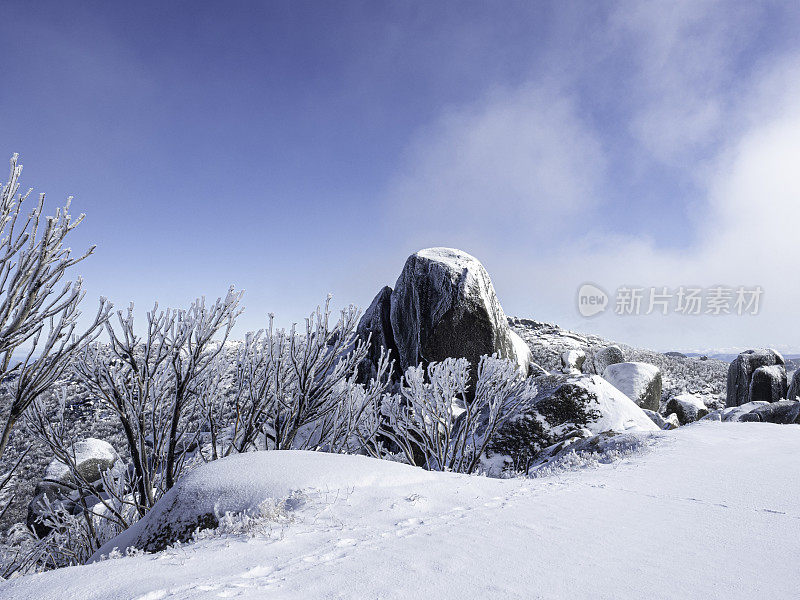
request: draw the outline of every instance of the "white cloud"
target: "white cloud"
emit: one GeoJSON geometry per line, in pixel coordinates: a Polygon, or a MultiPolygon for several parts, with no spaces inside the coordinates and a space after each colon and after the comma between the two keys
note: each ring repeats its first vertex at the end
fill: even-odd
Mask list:
{"type": "MultiPolygon", "coordinates": [[[[685,221],[695,242],[682,249],[660,247],[647,230],[631,236],[600,218],[609,201],[604,192],[617,184],[604,156],[604,141],[583,115],[573,81],[535,81],[516,90],[501,90],[469,106],[446,112],[439,121],[419,134],[388,195],[392,223],[408,251],[427,245],[456,245],[477,255],[489,270],[508,313],[556,321],[573,328],[594,331],[623,342],[665,349],[767,345],[800,347],[800,319],[796,318],[800,281],[793,272],[800,211],[800,55],[761,57],[769,71],[737,72],[737,50],[749,40],[746,27],[755,12],[723,13],[721,4],[692,2],[675,5],[652,4],[641,8],[626,5],[611,19],[611,34],[631,36],[635,44],[625,50],[638,58],[636,79],[625,83],[632,90],[628,120],[648,163],[680,161],[705,195],[685,221]],[[589,321],[578,317],[574,302],[577,287],[588,280],[612,290],[623,284],[662,286],[760,285],[765,289],[762,313],[756,317],[620,317],[610,314],[589,321]]],[[[683,198],[675,198],[676,211],[687,203],[683,198]]]]}
{"type": "Polygon", "coordinates": [[[553,85],[540,84],[516,90],[499,90],[471,106],[448,111],[431,127],[419,133],[406,154],[406,161],[388,194],[388,205],[392,208],[392,221],[407,226],[423,219],[445,235],[475,233],[514,225],[533,234],[553,234],[565,220],[592,205],[597,197],[596,186],[602,178],[605,163],[600,142],[582,120],[574,98],[553,85]]]}

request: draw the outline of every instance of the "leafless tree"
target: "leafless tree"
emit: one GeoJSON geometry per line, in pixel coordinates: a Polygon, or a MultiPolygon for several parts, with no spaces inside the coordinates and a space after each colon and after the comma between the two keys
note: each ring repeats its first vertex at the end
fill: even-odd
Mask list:
{"type": "Polygon", "coordinates": [[[187,434],[188,414],[195,404],[206,374],[224,350],[224,345],[241,310],[239,306],[241,295],[231,288],[227,295],[209,306],[202,298],[195,301],[188,310],[158,310],[158,304],[147,315],[147,329],[141,338],[135,332],[133,305],[125,312],[117,312],[118,330],[108,322],[106,327],[110,340],[109,346],[96,344],[87,347],[76,362],[76,373],[82,382],[117,414],[125,435],[136,478],[139,513],[145,513],[164,492],[171,488],[183,469],[190,438],[187,434]]]}
{"type": "Polygon", "coordinates": [[[18,164],[18,155],[13,154],[9,178],[0,191],[0,380],[12,375],[14,379],[11,404],[4,411],[5,417],[0,440],[0,459],[5,452],[15,425],[34,400],[60,377],[82,345],[95,339],[109,316],[111,305],[103,298],[94,319],[83,333],[77,333],[77,321],[80,315],[79,306],[85,294],[80,278],[62,283],[67,271],[92,253],[94,246],[82,255],[73,256],[70,248],[64,245],[65,239],[83,220],[84,214],[73,220],[69,212],[72,197],[52,216],[43,216],[45,195],[40,194],[30,213],[23,212],[23,206],[33,191],[29,189],[25,194],[19,192],[22,166],[18,164]],[[13,359],[25,347],[24,359],[15,365],[13,359]]]}

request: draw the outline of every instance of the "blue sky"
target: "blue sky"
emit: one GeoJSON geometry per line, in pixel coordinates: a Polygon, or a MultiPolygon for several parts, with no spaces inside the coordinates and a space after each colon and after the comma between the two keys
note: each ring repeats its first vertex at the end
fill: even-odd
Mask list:
{"type": "Polygon", "coordinates": [[[21,154],[23,184],[48,193],[51,207],[74,194],[74,210],[88,215],[72,240],[75,248],[98,244],[96,254],[81,266],[88,293],[86,312],[101,293],[121,306],[184,305],[197,295],[218,296],[231,284],[246,290],[242,330],[260,327],[271,310],[282,323],[302,318],[331,291],[338,302],[366,306],[380,286],[394,282],[408,253],[432,245],[457,246],[477,256],[488,268],[507,313],[549,321],[641,345],[665,349],[768,345],[800,349],[800,326],[795,313],[800,287],[793,274],[800,179],[793,159],[800,155],[800,10],[790,3],[714,2],[495,2],[233,2],[5,3],[0,24],[4,79],[0,91],[0,151],[21,154]],[[621,285],[763,285],[765,302],[759,317],[579,317],[574,292],[587,280],[612,291],[621,285]]]}

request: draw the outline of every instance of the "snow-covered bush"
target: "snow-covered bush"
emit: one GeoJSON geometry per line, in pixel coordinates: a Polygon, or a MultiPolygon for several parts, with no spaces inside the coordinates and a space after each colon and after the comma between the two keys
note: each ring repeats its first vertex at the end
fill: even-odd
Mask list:
{"type": "MultiPolygon", "coordinates": [[[[369,342],[357,338],[355,329],[361,314],[352,306],[342,311],[337,323],[331,323],[330,297],[323,308],[319,307],[306,321],[304,331],[276,329],[271,315],[268,328],[247,335],[236,357],[232,408],[224,395],[210,392],[202,395],[201,405],[210,427],[211,453],[214,458],[253,449],[309,449],[339,452],[359,450],[363,439],[371,439],[363,430],[366,414],[372,410],[388,384],[389,359],[385,352],[381,358],[376,376],[367,386],[356,383],[358,366],[367,354],[369,342]]],[[[217,381],[224,367],[217,367],[214,377],[217,381]]],[[[207,387],[214,390],[218,384],[211,382],[207,387]]]]}
{"type": "Polygon", "coordinates": [[[384,398],[382,413],[387,419],[380,425],[380,432],[400,448],[408,462],[431,469],[468,473],[475,472],[481,458],[500,428],[510,419],[517,415],[521,406],[536,395],[536,387],[532,379],[522,378],[515,362],[497,357],[482,356],[478,366],[474,400],[468,401],[470,363],[465,359],[448,358],[441,362],[407,369],[401,383],[400,393],[384,398]]]}

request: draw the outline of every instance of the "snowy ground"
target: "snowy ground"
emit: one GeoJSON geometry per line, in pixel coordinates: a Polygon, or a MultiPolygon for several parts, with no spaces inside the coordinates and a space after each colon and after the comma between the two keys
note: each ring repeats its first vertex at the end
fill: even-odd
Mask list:
{"type": "Polygon", "coordinates": [[[409,467],[357,457],[318,455],[327,463],[312,470],[326,475],[317,482],[302,470],[312,464],[295,453],[264,453],[264,460],[275,460],[285,489],[293,489],[292,476],[305,488],[306,503],[296,511],[294,521],[260,535],[214,537],[157,554],[118,559],[26,577],[0,584],[0,599],[45,599],[280,598],[482,598],[796,598],[800,577],[792,562],[800,541],[800,425],[700,422],[674,431],[649,434],[657,441],[647,450],[613,463],[527,480],[501,480],[445,474],[427,474],[409,467]]]}

